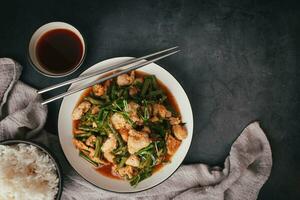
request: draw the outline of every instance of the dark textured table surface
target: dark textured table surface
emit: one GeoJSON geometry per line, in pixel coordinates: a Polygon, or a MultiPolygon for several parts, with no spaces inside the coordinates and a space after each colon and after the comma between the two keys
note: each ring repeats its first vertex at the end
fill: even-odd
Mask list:
{"type": "MultiPolygon", "coordinates": [[[[269,139],[273,153],[274,164],[270,178],[262,188],[259,199],[300,199],[300,77],[299,55],[300,35],[300,13],[299,6],[292,2],[242,1],[155,1],[67,1],[38,1],[0,2],[0,57],[12,57],[24,66],[21,80],[34,87],[41,88],[76,76],[91,65],[107,58],[122,56],[140,56],[161,49],[176,45],[180,46],[182,53],[158,62],[163,67],[169,71],[181,83],[189,97],[192,105],[195,123],[194,136],[191,148],[184,163],[204,162],[211,164],[221,164],[227,155],[233,142],[248,123],[254,120],[259,120],[269,139]],[[83,66],[73,75],[59,79],[47,78],[36,72],[30,65],[27,59],[27,46],[31,35],[39,26],[52,21],[65,21],[75,26],[84,34],[87,45],[87,55],[83,66]]],[[[46,129],[57,135],[57,119],[60,102],[50,103],[46,129]]],[[[49,92],[50,96],[66,90],[66,88],[53,92],[49,92]]]]}

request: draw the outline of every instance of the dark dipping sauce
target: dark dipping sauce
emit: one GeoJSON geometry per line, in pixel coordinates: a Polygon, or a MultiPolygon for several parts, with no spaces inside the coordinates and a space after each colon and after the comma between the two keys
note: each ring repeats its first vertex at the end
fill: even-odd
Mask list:
{"type": "MultiPolygon", "coordinates": [[[[174,96],[170,91],[165,84],[163,84],[158,78],[157,81],[159,87],[167,96],[169,102],[174,110],[178,113],[180,113],[179,107],[174,96]]],[[[105,165],[96,169],[96,171],[105,176],[110,178],[122,180],[124,179],[112,173],[112,169],[113,165],[111,164],[109,165],[105,165]]],[[[154,173],[158,171],[163,168],[165,164],[171,162],[172,156],[171,156],[167,154],[164,159],[164,162],[163,162],[159,164],[154,167],[153,172],[154,173]]],[[[79,100],[76,105],[76,107],[83,101],[85,97],[89,96],[89,95],[92,91],[92,87],[90,87],[85,90],[82,94],[79,100]]],[[[150,74],[136,70],[135,71],[135,77],[138,78],[142,78],[145,76],[150,75],[150,74]]],[[[79,123],[80,120],[73,120],[73,131],[78,127],[79,123]]]]}
{"type": "Polygon", "coordinates": [[[41,66],[46,70],[53,73],[65,73],[70,71],[76,67],[81,61],[83,54],[83,46],[82,42],[79,37],[73,32],[69,30],[65,29],[54,29],[43,34],[37,43],[36,49],[36,53],[37,59],[41,66]]]}

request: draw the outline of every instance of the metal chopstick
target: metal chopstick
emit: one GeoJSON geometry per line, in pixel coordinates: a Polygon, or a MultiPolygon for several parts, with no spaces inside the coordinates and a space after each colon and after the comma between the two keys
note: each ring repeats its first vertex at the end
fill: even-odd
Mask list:
{"type": "Polygon", "coordinates": [[[115,69],[126,66],[150,57],[176,49],[179,46],[175,46],[175,47],[170,48],[157,52],[144,56],[139,58],[131,59],[127,61],[114,65],[111,66],[89,74],[83,75],[76,78],[65,81],[51,86],[45,88],[37,91],[38,94],[41,94],[55,89],[70,84],[98,75],[115,69]]]}
{"type": "Polygon", "coordinates": [[[123,70],[115,73],[106,77],[104,77],[98,80],[96,80],[92,82],[82,86],[78,88],[76,88],[61,94],[51,98],[45,100],[40,104],[44,105],[51,102],[59,99],[70,95],[87,88],[99,83],[103,82],[112,78],[114,78],[122,74],[128,73],[128,72],[139,68],[147,65],[154,62],[169,56],[174,54],[180,51],[181,50],[177,50],[177,51],[172,52],[164,55],[142,63],[138,65],[133,66],[123,70]]]}

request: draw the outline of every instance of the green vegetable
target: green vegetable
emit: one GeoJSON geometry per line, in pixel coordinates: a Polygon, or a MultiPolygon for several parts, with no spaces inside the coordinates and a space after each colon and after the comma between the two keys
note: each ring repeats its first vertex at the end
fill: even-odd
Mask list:
{"type": "Polygon", "coordinates": [[[123,156],[127,154],[128,154],[127,147],[128,146],[122,146],[118,147],[118,148],[113,150],[112,153],[114,153],[116,155],[123,155],[123,156]]]}
{"type": "Polygon", "coordinates": [[[153,133],[151,133],[150,137],[155,139],[159,139],[163,137],[159,134],[153,133]]]}
{"type": "Polygon", "coordinates": [[[165,94],[163,95],[162,96],[159,100],[160,103],[163,103],[166,99],[167,101],[167,96],[165,94]]]}
{"type": "Polygon", "coordinates": [[[169,130],[171,130],[171,125],[169,121],[164,119],[162,122],[162,124],[164,128],[164,129],[169,130]]]}
{"type": "Polygon", "coordinates": [[[142,154],[142,153],[153,149],[154,146],[152,142],[151,144],[150,144],[146,147],[140,150],[135,154],[138,155],[142,154]]]}
{"type": "Polygon", "coordinates": [[[147,123],[148,119],[149,121],[150,116],[150,112],[148,108],[148,102],[147,100],[143,100],[142,103],[143,106],[138,110],[138,114],[140,118],[145,122],[143,123],[147,123]]]}
{"type": "Polygon", "coordinates": [[[173,117],[175,117],[179,116],[179,113],[173,108],[169,102],[168,101],[165,105],[166,109],[171,112],[173,117]]]}
{"type": "Polygon", "coordinates": [[[151,75],[149,76],[151,79],[153,88],[156,89],[158,89],[158,86],[157,81],[155,75],[151,75]]]}
{"type": "Polygon", "coordinates": [[[102,137],[97,137],[95,146],[95,150],[94,157],[95,157],[99,158],[101,153],[102,139],[102,137]]]}
{"type": "Polygon", "coordinates": [[[151,132],[156,133],[163,137],[165,136],[165,131],[163,125],[159,123],[156,123],[149,126],[149,127],[151,130],[151,132]]]}
{"type": "Polygon", "coordinates": [[[129,97],[129,88],[128,87],[124,89],[123,97],[124,99],[128,99],[129,97]]]}
{"type": "Polygon", "coordinates": [[[141,90],[143,86],[143,85],[144,84],[139,81],[135,81],[134,84],[137,88],[141,90]]]}
{"type": "Polygon", "coordinates": [[[79,157],[80,156],[92,164],[93,166],[98,167],[98,163],[97,163],[90,159],[87,155],[80,151],[79,153],[79,157]]]}
{"type": "Polygon", "coordinates": [[[99,130],[95,128],[87,127],[83,126],[79,126],[78,129],[83,131],[94,132],[99,132],[99,130]]]}
{"type": "Polygon", "coordinates": [[[123,95],[125,91],[125,89],[123,88],[121,89],[117,92],[118,99],[119,97],[120,99],[123,95]]]}
{"type": "Polygon", "coordinates": [[[157,142],[154,142],[155,150],[157,155],[159,155],[159,150],[158,149],[157,142]]]}
{"type": "Polygon", "coordinates": [[[149,89],[151,84],[151,79],[147,78],[145,78],[142,89],[141,94],[142,97],[144,97],[149,89]]]}
{"type": "Polygon", "coordinates": [[[114,81],[112,84],[110,98],[112,99],[110,100],[115,100],[117,96],[117,87],[114,81]]]}
{"type": "Polygon", "coordinates": [[[102,104],[105,103],[100,100],[94,98],[90,96],[88,96],[84,98],[86,100],[95,105],[104,105],[102,104]]]}
{"type": "Polygon", "coordinates": [[[145,161],[140,164],[141,169],[142,168],[151,167],[155,166],[155,165],[157,161],[154,155],[152,155],[154,154],[148,151],[145,151],[139,154],[143,159],[145,161]]]}
{"type": "Polygon", "coordinates": [[[125,164],[125,163],[128,158],[129,157],[122,157],[118,165],[119,168],[122,168],[125,164]]]}
{"type": "Polygon", "coordinates": [[[118,142],[119,146],[123,147],[125,144],[119,133],[116,132],[114,128],[113,128],[111,124],[108,124],[108,126],[111,132],[116,138],[118,142]]]}
{"type": "Polygon", "coordinates": [[[159,95],[163,95],[164,94],[162,90],[157,90],[149,92],[149,95],[147,96],[151,97],[155,97],[159,95]]]}
{"type": "Polygon", "coordinates": [[[81,124],[86,124],[84,125],[92,124],[92,121],[93,123],[96,119],[96,116],[92,114],[90,113],[92,112],[88,112],[81,118],[80,123],[81,124]]]}
{"type": "Polygon", "coordinates": [[[121,99],[117,99],[119,100],[115,100],[112,104],[112,110],[115,112],[119,111],[123,111],[127,102],[128,101],[121,99]]]}
{"type": "Polygon", "coordinates": [[[151,176],[152,174],[152,168],[148,168],[141,170],[138,174],[131,179],[130,178],[130,182],[131,186],[132,186],[136,187],[138,183],[147,178],[151,176]]]}
{"type": "Polygon", "coordinates": [[[84,137],[89,137],[93,134],[89,133],[83,133],[81,134],[76,134],[74,137],[77,139],[86,138],[84,137]]]}
{"type": "Polygon", "coordinates": [[[120,112],[120,113],[132,127],[135,128],[135,124],[129,116],[129,113],[125,112],[120,112]]]}
{"type": "Polygon", "coordinates": [[[103,108],[101,109],[100,110],[98,116],[98,123],[97,123],[99,127],[102,127],[109,115],[109,111],[103,108]]]}

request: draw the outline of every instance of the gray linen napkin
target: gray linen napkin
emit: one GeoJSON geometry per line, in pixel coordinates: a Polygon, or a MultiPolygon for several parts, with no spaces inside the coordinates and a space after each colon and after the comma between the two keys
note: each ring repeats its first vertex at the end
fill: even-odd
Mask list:
{"type": "Polygon", "coordinates": [[[21,66],[11,59],[3,58],[0,61],[0,140],[12,138],[18,138],[29,139],[41,142],[45,144],[53,150],[59,158],[63,167],[64,175],[64,191],[61,199],[70,200],[76,200],[87,199],[91,200],[102,199],[179,199],[220,200],[221,199],[235,200],[239,199],[244,200],[251,200],[256,199],[262,186],[268,178],[270,174],[272,166],[272,156],[269,143],[264,133],[257,122],[249,124],[233,144],[231,148],[229,156],[226,158],[223,170],[219,167],[210,167],[204,164],[183,165],[166,181],[158,186],[143,192],[131,194],[119,194],[105,191],[95,187],[87,182],[75,173],[65,160],[59,146],[57,137],[42,130],[42,128],[46,120],[47,108],[39,103],[41,98],[35,94],[35,90],[18,80],[21,73],[21,66]]]}

